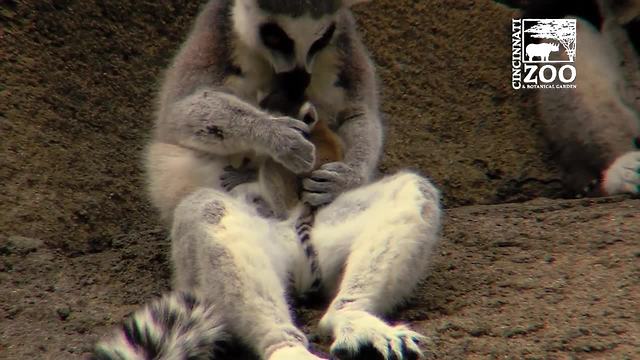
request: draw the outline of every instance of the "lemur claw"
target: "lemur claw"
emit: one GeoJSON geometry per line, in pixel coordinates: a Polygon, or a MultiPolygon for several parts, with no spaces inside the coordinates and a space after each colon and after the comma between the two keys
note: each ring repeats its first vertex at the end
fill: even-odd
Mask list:
{"type": "Polygon", "coordinates": [[[338,195],[347,190],[357,187],[363,183],[363,178],[351,167],[343,162],[332,162],[323,165],[318,169],[312,172],[310,176],[303,180],[303,200],[311,205],[318,206],[324,205],[334,200],[338,195]]]}
{"type": "Polygon", "coordinates": [[[255,181],[257,180],[257,170],[243,167],[237,169],[230,166],[228,166],[223,169],[224,171],[220,177],[220,181],[222,186],[225,190],[229,192],[239,185],[255,181]]]}

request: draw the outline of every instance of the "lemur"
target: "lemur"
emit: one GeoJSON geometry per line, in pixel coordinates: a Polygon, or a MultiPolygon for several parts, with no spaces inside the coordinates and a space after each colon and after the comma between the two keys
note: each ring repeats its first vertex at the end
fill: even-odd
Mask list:
{"type": "MultiPolygon", "coordinates": [[[[296,222],[295,227],[298,238],[308,259],[313,281],[308,293],[311,297],[319,292],[321,284],[321,276],[317,262],[317,255],[313,246],[310,242],[310,231],[314,221],[316,208],[300,201],[301,189],[300,176],[291,172],[283,166],[269,158],[263,159],[259,165],[253,164],[251,159],[244,158],[237,162],[236,166],[228,166],[221,178],[223,186],[227,191],[237,191],[254,194],[259,193],[266,202],[269,210],[262,210],[278,218],[286,218],[297,205],[300,214],[296,222]],[[253,186],[255,190],[237,189],[242,184],[253,186]]],[[[305,82],[293,87],[289,79],[290,73],[284,76],[276,75],[275,86],[274,90],[259,102],[261,108],[280,115],[290,116],[304,121],[310,128],[309,138],[315,149],[315,160],[312,170],[315,170],[326,164],[343,160],[343,151],[340,138],[329,127],[325,119],[319,119],[314,106],[306,100],[303,94],[309,82],[305,82]]]]}
{"type": "Polygon", "coordinates": [[[537,106],[548,138],[554,152],[565,170],[565,183],[573,194],[596,196],[640,192],[640,0],[591,0],[587,1],[569,0],[565,1],[529,0],[523,14],[524,18],[554,18],[571,17],[577,19],[577,52],[576,63],[577,77],[575,89],[537,91],[537,106]]]}
{"type": "MultiPolygon", "coordinates": [[[[305,81],[293,87],[289,78],[291,73],[284,76],[276,76],[274,89],[259,101],[260,108],[277,115],[282,115],[300,119],[307,124],[310,130],[308,138],[315,148],[315,160],[311,170],[315,170],[326,164],[343,160],[343,147],[340,139],[336,133],[330,128],[326,119],[319,119],[315,107],[303,95],[309,83],[305,81]]],[[[242,184],[255,184],[259,189],[253,190],[240,189],[240,192],[255,193],[260,193],[267,203],[269,211],[277,218],[286,218],[293,207],[299,203],[301,191],[300,176],[291,172],[283,166],[268,157],[261,159],[260,164],[256,165],[252,159],[241,157],[233,165],[226,168],[221,178],[223,187],[228,191],[232,191],[242,184]]]]}
{"type": "Polygon", "coordinates": [[[422,336],[403,325],[391,325],[381,318],[405,300],[425,275],[439,237],[441,213],[439,192],[430,181],[417,174],[405,171],[374,181],[373,176],[381,153],[383,133],[380,117],[377,81],[374,66],[357,32],[350,6],[365,0],[210,0],[202,9],[188,37],[166,72],[160,94],[154,134],[146,155],[150,199],[170,229],[173,291],[134,314],[112,339],[100,343],[93,357],[100,359],[205,359],[212,355],[205,351],[229,334],[251,348],[263,360],[321,360],[309,351],[306,335],[294,325],[287,298],[306,294],[315,281],[294,226],[300,214],[294,213],[285,219],[266,216],[255,206],[260,194],[226,192],[222,184],[226,169],[237,156],[266,156],[295,174],[303,175],[301,201],[317,208],[309,240],[317,252],[317,261],[322,277],[322,295],[331,300],[319,324],[320,330],[333,338],[330,353],[343,360],[376,351],[381,359],[415,359],[423,353],[419,345],[422,336]],[[344,145],[342,159],[313,170],[316,149],[308,137],[309,127],[302,121],[260,109],[259,95],[270,93],[279,77],[289,76],[294,87],[309,81],[303,94],[344,145]]]}

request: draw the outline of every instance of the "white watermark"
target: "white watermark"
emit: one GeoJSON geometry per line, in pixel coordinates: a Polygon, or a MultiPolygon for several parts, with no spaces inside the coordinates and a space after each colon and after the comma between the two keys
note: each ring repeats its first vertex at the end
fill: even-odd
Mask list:
{"type": "Polygon", "coordinates": [[[512,19],[512,88],[517,89],[575,88],[576,72],[575,62],[576,50],[576,19],[512,19]]]}

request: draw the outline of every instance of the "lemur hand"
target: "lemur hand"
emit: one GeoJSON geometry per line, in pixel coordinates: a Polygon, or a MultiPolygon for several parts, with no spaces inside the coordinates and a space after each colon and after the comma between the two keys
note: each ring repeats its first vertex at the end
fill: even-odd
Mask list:
{"type": "Polygon", "coordinates": [[[363,184],[364,178],[354,169],[348,165],[342,162],[333,162],[322,165],[319,169],[312,172],[308,178],[304,179],[302,185],[303,189],[302,200],[307,203],[313,206],[321,206],[331,202],[344,191],[351,189],[363,184]]]}
{"type": "Polygon", "coordinates": [[[302,121],[287,117],[275,117],[268,120],[271,124],[268,144],[267,148],[272,158],[294,173],[299,174],[311,171],[315,161],[315,146],[307,139],[309,132],[309,127],[302,121]]]}
{"type": "Polygon", "coordinates": [[[617,158],[603,173],[602,189],[607,195],[611,195],[625,193],[640,193],[640,151],[631,151],[617,158]]]}

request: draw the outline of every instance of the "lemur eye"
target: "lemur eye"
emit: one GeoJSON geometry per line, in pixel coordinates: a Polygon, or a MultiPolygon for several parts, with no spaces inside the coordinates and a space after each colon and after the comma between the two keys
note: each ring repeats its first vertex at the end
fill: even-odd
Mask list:
{"type": "Polygon", "coordinates": [[[321,38],[320,38],[313,43],[308,53],[308,57],[312,57],[327,46],[333,37],[335,30],[335,23],[332,23],[324,33],[321,38]]]}
{"type": "Polygon", "coordinates": [[[294,48],[294,42],[286,33],[281,27],[274,23],[266,23],[260,26],[260,35],[261,39],[265,46],[273,50],[278,51],[285,55],[289,55],[293,54],[294,48]]]}

